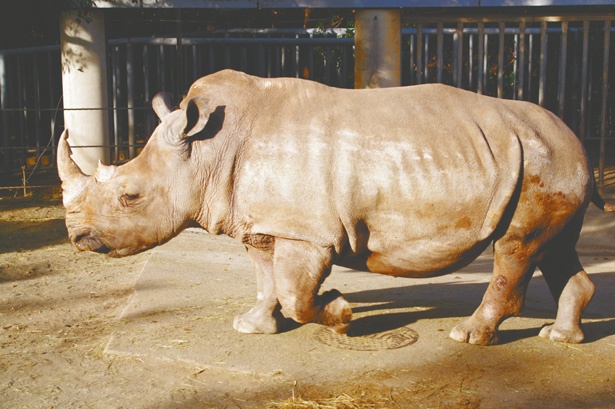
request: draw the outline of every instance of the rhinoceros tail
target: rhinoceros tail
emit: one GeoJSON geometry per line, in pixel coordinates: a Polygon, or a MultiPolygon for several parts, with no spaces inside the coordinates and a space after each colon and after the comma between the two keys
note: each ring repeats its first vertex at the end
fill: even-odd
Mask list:
{"type": "Polygon", "coordinates": [[[597,188],[594,188],[591,199],[592,203],[600,209],[606,212],[615,212],[615,204],[606,202],[604,200],[600,195],[597,188]]]}

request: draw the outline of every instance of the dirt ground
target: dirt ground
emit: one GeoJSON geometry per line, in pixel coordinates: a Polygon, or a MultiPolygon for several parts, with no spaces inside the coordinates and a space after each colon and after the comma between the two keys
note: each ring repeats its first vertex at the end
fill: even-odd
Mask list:
{"type": "MultiPolygon", "coordinates": [[[[211,408],[261,407],[302,408],[437,408],[552,407],[615,408],[615,310],[590,320],[589,342],[575,346],[555,344],[536,337],[536,329],[508,331],[502,347],[476,347],[446,342],[446,359],[428,367],[382,370],[367,369],[352,377],[324,382],[306,380],[298,381],[281,375],[274,380],[255,374],[228,373],[183,362],[103,354],[104,348],[112,334],[124,324],[117,318],[127,303],[138,275],[151,252],[123,259],[113,259],[90,253],[77,253],[67,240],[63,207],[57,202],[30,200],[0,200],[0,408],[211,408]]],[[[600,282],[614,281],[615,271],[599,271],[600,282]]],[[[443,327],[440,339],[445,339],[449,327],[443,327]]],[[[615,254],[600,256],[608,261],[615,254]]]]}

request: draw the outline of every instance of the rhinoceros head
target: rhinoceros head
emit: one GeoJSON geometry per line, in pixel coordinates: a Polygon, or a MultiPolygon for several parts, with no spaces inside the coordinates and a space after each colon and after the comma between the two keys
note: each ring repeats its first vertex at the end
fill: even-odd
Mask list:
{"type": "Polygon", "coordinates": [[[139,156],[122,166],[107,166],[100,163],[94,175],[85,175],[71,157],[71,149],[68,142],[68,131],[64,131],[58,146],[58,172],[62,181],[63,201],[66,211],[66,223],[71,241],[78,249],[107,253],[112,256],[119,257],[135,253],[162,243],[173,237],[195,220],[200,209],[200,185],[198,181],[198,167],[191,164],[190,137],[204,129],[208,118],[207,100],[198,98],[188,101],[185,108],[172,111],[167,95],[159,94],[154,98],[153,107],[161,121],[139,156]]]}

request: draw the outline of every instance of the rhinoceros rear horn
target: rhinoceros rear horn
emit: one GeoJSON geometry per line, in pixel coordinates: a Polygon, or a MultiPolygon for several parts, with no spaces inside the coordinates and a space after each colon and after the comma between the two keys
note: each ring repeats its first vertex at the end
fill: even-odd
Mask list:
{"type": "Polygon", "coordinates": [[[89,177],[85,175],[71,157],[71,150],[68,141],[68,130],[65,130],[60,138],[57,151],[57,161],[58,173],[62,181],[63,197],[65,203],[69,202],[81,192],[88,181],[89,177]]]}
{"type": "Polygon", "coordinates": [[[188,101],[186,109],[186,125],[183,132],[183,137],[189,137],[194,135],[203,130],[206,125],[210,115],[209,100],[205,98],[195,97],[188,101]]]}

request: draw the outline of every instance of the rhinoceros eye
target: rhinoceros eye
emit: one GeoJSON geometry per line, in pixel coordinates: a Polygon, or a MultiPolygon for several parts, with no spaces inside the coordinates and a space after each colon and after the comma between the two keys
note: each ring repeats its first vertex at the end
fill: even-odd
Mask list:
{"type": "Polygon", "coordinates": [[[123,194],[119,199],[121,204],[126,207],[134,205],[138,200],[141,196],[138,194],[123,194]]]}

